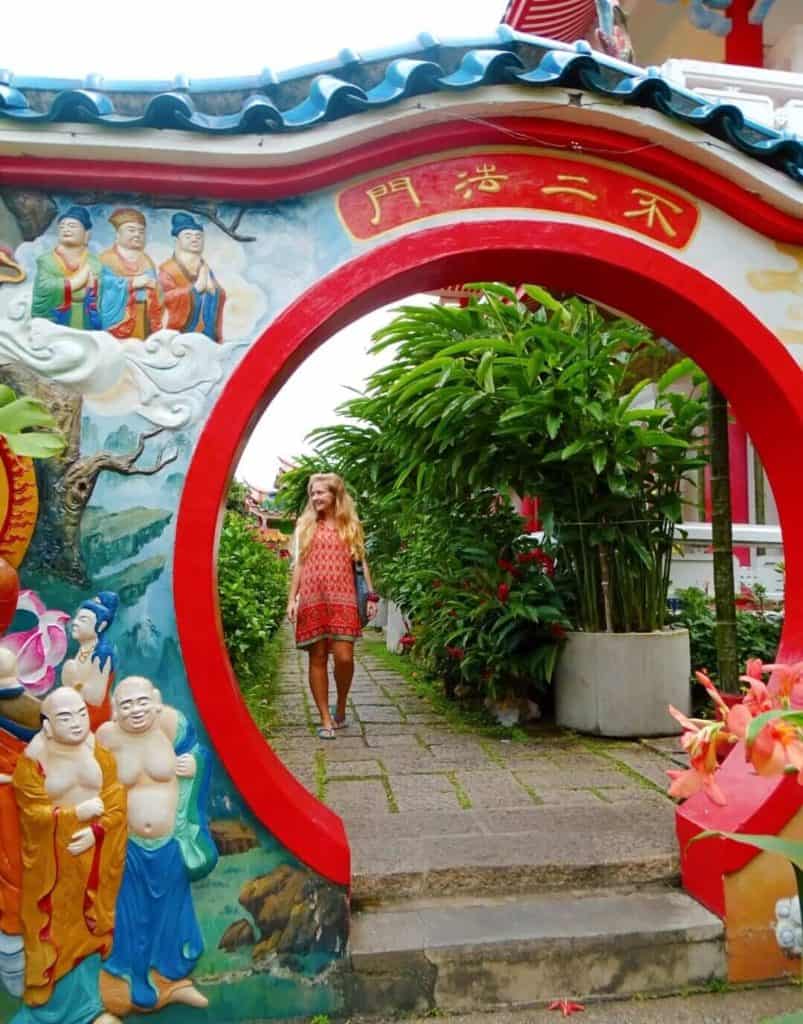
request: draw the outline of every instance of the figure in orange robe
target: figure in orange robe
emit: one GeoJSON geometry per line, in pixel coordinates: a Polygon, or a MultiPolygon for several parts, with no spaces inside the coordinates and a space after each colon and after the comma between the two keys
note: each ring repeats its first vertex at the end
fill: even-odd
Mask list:
{"type": "Polygon", "coordinates": [[[216,342],[222,342],[222,321],[226,294],[203,256],[204,241],[204,227],[189,214],[181,212],[172,217],[172,233],[176,240],[173,256],[159,266],[159,279],[168,316],[167,327],[181,332],[203,333],[216,342]]]}
{"type": "Polygon", "coordinates": [[[89,716],[83,697],[73,689],[62,686],[42,701],[42,728],[19,758],[13,777],[22,841],[22,892],[21,913],[25,955],[24,1004],[11,1024],[114,1024],[118,1019],[106,1012],[99,998],[100,959],[107,957],[112,947],[116,899],[124,868],[127,830],[125,791],[117,778],[114,756],[98,744],[89,730],[89,716]]]}
{"type": "Polygon", "coordinates": [[[40,727],[40,701],[27,693],[17,679],[17,661],[12,652],[0,646],[0,955],[0,980],[11,995],[22,995],[24,962],[20,908],[22,877],[19,818],[11,780],[19,759],[28,743],[40,727]]]}

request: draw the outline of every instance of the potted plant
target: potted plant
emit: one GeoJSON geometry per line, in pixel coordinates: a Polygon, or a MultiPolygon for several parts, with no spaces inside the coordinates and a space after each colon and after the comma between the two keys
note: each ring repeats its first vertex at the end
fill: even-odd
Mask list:
{"type": "Polygon", "coordinates": [[[541,469],[532,487],[539,496],[545,527],[558,540],[562,567],[576,583],[575,630],[570,633],[556,675],[556,718],[559,725],[611,737],[667,733],[662,707],[668,701],[684,709],[690,708],[688,632],[667,629],[667,604],[675,526],[682,520],[681,481],[703,465],[704,378],[688,359],[677,359],[666,368],[666,349],[643,328],[628,321],[606,317],[592,305],[575,300],[553,309],[554,342],[561,349],[561,361],[538,381],[542,386],[535,405],[545,436],[540,447],[541,469]]]}

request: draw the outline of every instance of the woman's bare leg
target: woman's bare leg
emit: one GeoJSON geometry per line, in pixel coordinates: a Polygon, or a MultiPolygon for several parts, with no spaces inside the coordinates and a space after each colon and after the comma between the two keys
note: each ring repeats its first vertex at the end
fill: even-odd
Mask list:
{"type": "Polygon", "coordinates": [[[334,728],[328,704],[328,693],[329,689],[327,665],[328,658],[327,641],[323,639],[316,642],[308,648],[309,664],[309,681],[310,689],[321,719],[322,726],[326,728],[334,728]]]}
{"type": "Polygon", "coordinates": [[[336,718],[339,722],[346,718],[346,705],[354,674],[354,643],[342,640],[333,642],[332,647],[334,662],[334,672],[337,691],[337,701],[336,718]]]}

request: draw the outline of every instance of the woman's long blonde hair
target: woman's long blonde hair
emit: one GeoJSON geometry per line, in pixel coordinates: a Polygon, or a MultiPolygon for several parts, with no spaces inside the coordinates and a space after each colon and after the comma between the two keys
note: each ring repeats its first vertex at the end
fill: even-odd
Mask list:
{"type": "Polygon", "coordinates": [[[311,544],[318,517],[311,500],[311,492],[315,483],[323,483],[335,499],[335,524],[339,535],[355,560],[361,560],[364,556],[364,533],[352,499],[348,493],[341,477],[333,473],[315,474],[310,477],[307,485],[308,501],[307,506],[297,521],[295,535],[299,560],[304,561],[311,544]]]}

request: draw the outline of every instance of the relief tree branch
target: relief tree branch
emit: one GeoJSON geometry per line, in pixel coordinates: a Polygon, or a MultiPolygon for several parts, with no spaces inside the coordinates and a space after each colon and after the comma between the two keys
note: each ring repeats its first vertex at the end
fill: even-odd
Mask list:
{"type": "Polygon", "coordinates": [[[64,386],[46,380],[20,364],[8,364],[0,368],[0,379],[18,391],[39,399],[50,410],[68,443],[62,455],[37,461],[36,468],[40,507],[36,528],[25,562],[26,566],[81,586],[89,586],[89,578],[80,544],[81,521],[101,474],[106,472],[124,476],[152,476],[177,459],[179,453],[161,451],[151,465],[140,465],[139,461],[145,453],[148,441],[164,433],[166,428],[160,427],[141,433],[131,452],[120,454],[107,451],[81,456],[82,399],[64,386]]]}

